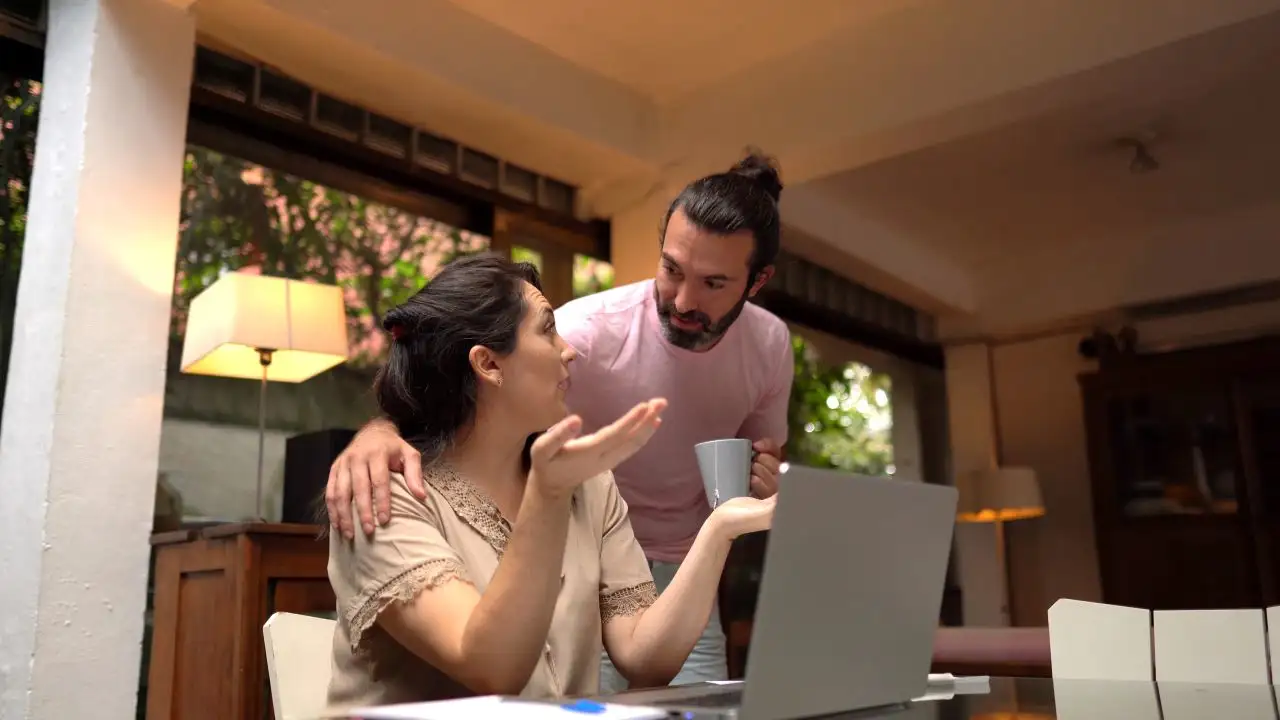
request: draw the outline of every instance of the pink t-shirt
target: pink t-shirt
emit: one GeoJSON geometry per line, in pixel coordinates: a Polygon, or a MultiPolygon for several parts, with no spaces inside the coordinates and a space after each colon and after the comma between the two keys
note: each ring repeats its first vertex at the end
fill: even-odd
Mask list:
{"type": "Polygon", "coordinates": [[[565,304],[555,312],[558,331],[580,354],[570,368],[572,384],[567,399],[568,407],[583,418],[586,431],[593,431],[613,421],[637,403],[658,396],[669,401],[661,426],[648,444],[614,471],[618,487],[629,507],[635,535],[650,560],[681,562],[709,511],[693,448],[696,443],[723,438],[774,439],[780,444],[787,440],[787,410],[794,369],[789,330],[782,320],[750,302],[718,344],[704,353],[674,347],[663,337],[653,295],[652,279],[594,294],[565,304]]]}

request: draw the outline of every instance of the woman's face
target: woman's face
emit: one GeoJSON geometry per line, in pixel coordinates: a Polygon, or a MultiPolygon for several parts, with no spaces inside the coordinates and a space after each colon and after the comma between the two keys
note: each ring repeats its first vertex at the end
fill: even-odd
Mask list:
{"type": "Polygon", "coordinates": [[[500,361],[503,383],[500,389],[505,405],[520,416],[521,421],[529,423],[530,432],[543,431],[565,417],[569,413],[564,399],[569,386],[569,364],[576,356],[576,352],[557,333],[552,308],[543,295],[530,284],[524,283],[525,314],[520,324],[515,351],[500,361]]]}

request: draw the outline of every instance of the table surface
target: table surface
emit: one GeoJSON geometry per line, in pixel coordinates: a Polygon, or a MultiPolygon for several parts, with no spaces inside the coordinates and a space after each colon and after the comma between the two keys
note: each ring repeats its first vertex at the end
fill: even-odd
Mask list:
{"type": "Polygon", "coordinates": [[[990,678],[990,693],[958,695],[951,698],[918,701],[905,708],[879,711],[862,711],[827,717],[908,720],[1280,720],[1275,698],[1276,690],[1267,685],[1242,685],[1123,682],[1029,678],[990,678]]]}

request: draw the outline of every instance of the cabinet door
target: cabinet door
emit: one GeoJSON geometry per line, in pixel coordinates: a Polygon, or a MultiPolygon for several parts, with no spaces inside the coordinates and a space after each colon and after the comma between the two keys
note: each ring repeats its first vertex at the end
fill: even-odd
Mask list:
{"type": "Polygon", "coordinates": [[[1257,549],[1259,571],[1264,605],[1280,604],[1280,377],[1258,375],[1241,379],[1236,386],[1237,419],[1240,428],[1243,469],[1250,501],[1247,516],[1257,549]]]}
{"type": "Polygon", "coordinates": [[[1160,516],[1234,515],[1238,513],[1240,476],[1236,424],[1227,386],[1176,389],[1167,392],[1145,391],[1112,395],[1107,401],[1107,420],[1113,469],[1115,509],[1121,520],[1160,516]]]}
{"type": "Polygon", "coordinates": [[[1087,392],[1097,531],[1105,601],[1114,603],[1162,609],[1258,606],[1261,596],[1254,543],[1247,515],[1241,511],[1247,495],[1243,479],[1236,414],[1228,384],[1187,379],[1181,383],[1131,383],[1122,388],[1095,388],[1087,392]]]}

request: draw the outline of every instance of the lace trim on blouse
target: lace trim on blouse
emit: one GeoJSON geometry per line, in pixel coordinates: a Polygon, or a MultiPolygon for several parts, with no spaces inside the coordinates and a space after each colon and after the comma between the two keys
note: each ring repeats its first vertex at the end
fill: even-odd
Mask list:
{"type": "Polygon", "coordinates": [[[625,617],[639,614],[654,604],[657,598],[655,583],[650,581],[601,595],[600,600],[601,619],[604,624],[616,617],[625,617]]]}
{"type": "Polygon", "coordinates": [[[353,651],[357,650],[365,633],[372,627],[382,612],[393,604],[404,604],[413,601],[421,592],[439,587],[454,579],[474,585],[463,566],[453,558],[439,558],[427,561],[410,569],[391,580],[374,592],[348,615],[347,619],[350,630],[350,642],[353,651]]]}

